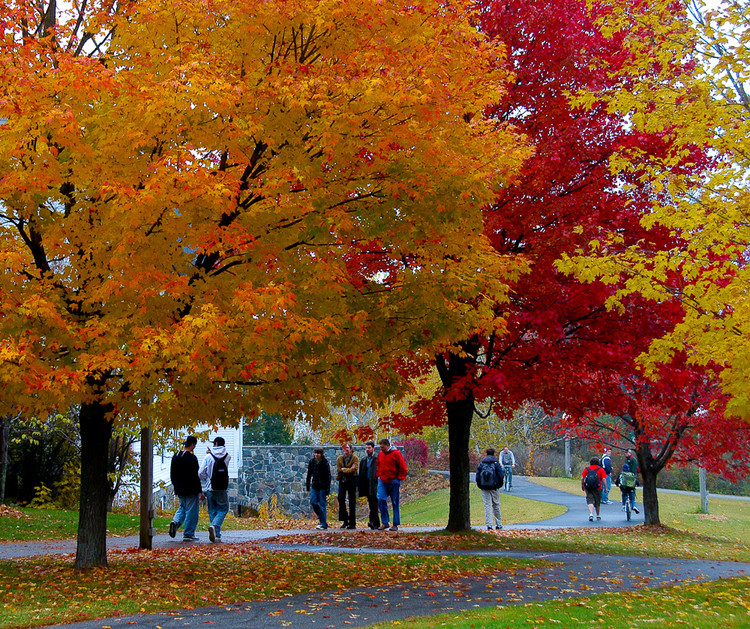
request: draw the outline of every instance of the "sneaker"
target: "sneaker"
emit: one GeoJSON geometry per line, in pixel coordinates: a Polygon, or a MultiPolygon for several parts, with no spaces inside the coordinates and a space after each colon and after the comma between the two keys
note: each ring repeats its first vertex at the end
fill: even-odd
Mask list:
{"type": "Polygon", "coordinates": [[[389,525],[384,523],[378,529],[378,530],[383,531],[388,529],[389,527],[389,525]]]}
{"type": "Polygon", "coordinates": [[[173,520],[169,525],[169,529],[168,533],[171,538],[175,538],[176,537],[177,527],[176,523],[173,520]]]}
{"type": "Polygon", "coordinates": [[[626,506],[624,505],[622,505],[621,510],[624,511],[626,510],[626,506]]]}
{"type": "Polygon", "coordinates": [[[493,529],[493,527],[491,526],[487,526],[487,531],[492,531],[493,529]]]}
{"type": "Polygon", "coordinates": [[[217,544],[221,544],[222,542],[221,538],[215,538],[217,539],[213,540],[213,543],[217,544]]]}
{"type": "Polygon", "coordinates": [[[590,515],[588,519],[590,520],[588,521],[593,521],[594,519],[593,515],[590,515]]]}
{"type": "Polygon", "coordinates": [[[198,538],[193,536],[189,537],[188,536],[184,536],[182,541],[185,542],[198,542],[199,540],[198,538]]]}
{"type": "Polygon", "coordinates": [[[639,514],[640,512],[640,510],[636,507],[634,505],[633,510],[636,514],[639,514]]]}
{"type": "Polygon", "coordinates": [[[321,530],[325,530],[328,528],[327,526],[322,524],[318,524],[316,527],[316,529],[321,530]]]}
{"type": "Polygon", "coordinates": [[[214,542],[216,541],[216,537],[215,528],[212,524],[208,529],[209,537],[210,542],[214,542]]]}
{"type": "Polygon", "coordinates": [[[396,525],[394,525],[389,528],[390,531],[398,531],[398,526],[396,525]]]}
{"type": "Polygon", "coordinates": [[[596,516],[597,521],[600,521],[601,520],[601,516],[599,515],[596,516]]]}
{"type": "Polygon", "coordinates": [[[503,528],[503,526],[502,525],[498,525],[497,527],[496,525],[496,530],[502,530],[503,528]]]}

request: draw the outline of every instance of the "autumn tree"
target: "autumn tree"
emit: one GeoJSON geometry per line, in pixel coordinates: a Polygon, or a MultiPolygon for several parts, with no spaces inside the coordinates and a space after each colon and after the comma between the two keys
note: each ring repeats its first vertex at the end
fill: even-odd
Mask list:
{"type": "MultiPolygon", "coordinates": [[[[514,123],[529,137],[535,151],[512,186],[505,187],[485,210],[485,233],[498,253],[526,262],[530,271],[511,283],[511,301],[495,308],[502,325],[489,333],[467,336],[451,350],[438,355],[436,362],[443,386],[439,396],[415,405],[415,416],[402,418],[407,428],[447,421],[451,455],[451,498],[448,528],[455,531],[469,528],[468,446],[472,422],[478,411],[485,412],[489,404],[496,415],[509,414],[529,401],[539,401],[550,414],[569,407],[583,414],[583,402],[589,399],[585,375],[613,359],[629,375],[636,367],[629,341],[654,338],[657,319],[644,318],[623,335],[619,313],[606,308],[618,288],[603,281],[588,286],[557,268],[562,257],[588,248],[590,243],[613,232],[621,236],[620,248],[647,240],[654,249],[667,250],[673,236],[666,228],[651,229],[639,220],[653,208],[652,183],[659,178],[651,166],[671,154],[673,138],[634,126],[629,111],[611,106],[612,95],[626,94],[638,76],[620,70],[631,61],[627,37],[643,42],[642,57],[667,56],[671,44],[661,31],[638,23],[639,13],[653,10],[642,3],[630,8],[610,24],[614,9],[607,4],[562,0],[483,2],[478,23],[483,32],[507,45],[516,80],[506,96],[485,112],[487,118],[514,123]],[[619,170],[617,160],[625,150],[639,157],[640,168],[632,170],[619,170]]],[[[680,168],[697,171],[706,163],[706,155],[696,148],[682,147],[680,168]]],[[[428,366],[416,360],[412,369],[424,372],[428,366]]],[[[668,68],[678,78],[684,68],[668,68]]],[[[671,19],[672,7],[661,17],[671,19]]]]}
{"type": "MultiPolygon", "coordinates": [[[[630,112],[633,123],[646,132],[670,135],[675,148],[649,167],[655,201],[652,211],[642,217],[644,225],[661,225],[679,237],[669,249],[656,250],[633,243],[624,248],[617,232],[604,233],[594,246],[585,248],[568,266],[582,278],[619,282],[619,289],[609,305],[636,292],[656,301],[672,300],[682,305],[683,320],[653,343],[643,363],[652,371],[661,363],[669,364],[673,356],[686,351],[693,364],[722,366],[723,389],[730,395],[727,412],[749,418],[747,384],[748,372],[748,289],[750,277],[747,252],[750,239],[748,172],[750,168],[750,99],[748,90],[750,5],[744,1],[728,0],[706,3],[699,0],[684,3],[682,11],[670,20],[657,20],[667,2],[649,3],[650,11],[637,16],[639,23],[668,38],[672,45],[664,56],[644,54],[647,42],[636,36],[627,37],[623,45],[630,51],[629,62],[620,69],[622,76],[639,77],[629,92],[612,95],[612,108],[630,112]],[[709,168],[688,172],[678,166],[682,154],[697,143],[715,157],[709,168]],[[676,83],[672,78],[675,66],[688,69],[676,83]]],[[[621,170],[637,171],[638,156],[624,150],[617,159],[621,170]]],[[[633,14],[618,2],[613,2],[618,16],[633,14]]],[[[610,21],[614,28],[623,17],[610,21]]]]}
{"type": "Polygon", "coordinates": [[[506,83],[502,47],[480,36],[461,7],[433,0],[344,3],[325,0],[75,3],[11,0],[0,5],[0,259],[0,375],[7,398],[20,410],[42,414],[56,407],[78,404],[82,454],[81,493],[76,567],[106,565],[107,450],[114,426],[133,427],[148,419],[162,429],[204,422],[231,424],[262,411],[317,417],[355,395],[377,400],[398,392],[401,375],[386,360],[422,346],[431,353],[492,324],[488,303],[501,303],[518,263],[497,254],[483,234],[480,209],[513,174],[526,152],[508,124],[480,116],[488,103],[501,99],[506,83]]]}

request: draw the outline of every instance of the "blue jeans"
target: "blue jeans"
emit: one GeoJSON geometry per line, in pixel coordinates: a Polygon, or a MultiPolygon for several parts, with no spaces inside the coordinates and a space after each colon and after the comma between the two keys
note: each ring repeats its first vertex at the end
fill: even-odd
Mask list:
{"type": "Polygon", "coordinates": [[[199,515],[199,494],[193,495],[177,495],[180,505],[172,520],[175,524],[177,529],[184,523],[185,525],[183,537],[187,538],[191,538],[195,537],[195,531],[198,523],[199,515]]]}
{"type": "Polygon", "coordinates": [[[401,481],[396,479],[386,484],[380,479],[378,479],[377,495],[382,524],[385,526],[389,525],[388,498],[390,497],[393,509],[393,525],[396,526],[400,525],[400,487],[401,481]]]}
{"type": "Polygon", "coordinates": [[[228,493],[227,490],[211,490],[205,492],[210,525],[214,527],[215,535],[217,539],[221,539],[221,527],[229,509],[228,493]]]}
{"type": "Polygon", "coordinates": [[[636,492],[635,489],[625,489],[621,487],[622,499],[622,504],[624,508],[629,499],[630,503],[631,510],[635,508],[635,496],[636,492]]]}
{"type": "Polygon", "coordinates": [[[328,527],[327,522],[327,493],[325,489],[318,489],[312,488],[310,491],[310,503],[312,509],[318,518],[320,524],[326,528],[328,527]]]}
{"type": "Polygon", "coordinates": [[[606,483],[603,487],[602,494],[602,501],[605,502],[609,501],[609,493],[611,490],[611,482],[612,482],[610,473],[608,474],[606,479],[606,483]]]}

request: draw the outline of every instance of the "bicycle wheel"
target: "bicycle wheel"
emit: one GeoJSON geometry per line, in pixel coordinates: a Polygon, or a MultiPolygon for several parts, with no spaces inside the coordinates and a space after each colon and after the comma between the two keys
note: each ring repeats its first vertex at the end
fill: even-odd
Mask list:
{"type": "Polygon", "coordinates": [[[627,503],[626,501],[626,517],[627,521],[630,521],[631,519],[631,508],[629,500],[627,503]]]}

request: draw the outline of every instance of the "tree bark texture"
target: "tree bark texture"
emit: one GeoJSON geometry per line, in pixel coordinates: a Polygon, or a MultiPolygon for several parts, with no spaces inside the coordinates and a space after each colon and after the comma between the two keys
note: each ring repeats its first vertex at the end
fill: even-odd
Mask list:
{"type": "Polygon", "coordinates": [[[444,390],[449,440],[450,497],[447,530],[454,532],[471,530],[470,509],[469,478],[470,469],[469,448],[470,431],[475,407],[475,400],[472,386],[467,381],[472,379],[476,366],[476,356],[478,349],[478,339],[474,338],[461,344],[462,354],[454,353],[437,356],[435,362],[444,390]]]}
{"type": "Polygon", "coordinates": [[[470,469],[469,448],[470,432],[474,409],[474,403],[473,399],[446,403],[448,417],[450,488],[449,513],[447,530],[454,532],[471,530],[469,480],[470,469]]]}
{"type": "Polygon", "coordinates": [[[9,441],[11,416],[5,416],[0,419],[0,505],[4,504],[6,487],[8,464],[9,441]]]}
{"type": "Polygon", "coordinates": [[[75,567],[79,569],[103,566],[107,566],[106,543],[108,490],[108,466],[109,444],[112,432],[112,421],[108,417],[111,408],[104,404],[93,402],[82,405],[79,418],[81,441],[81,491],[75,567]]]}

